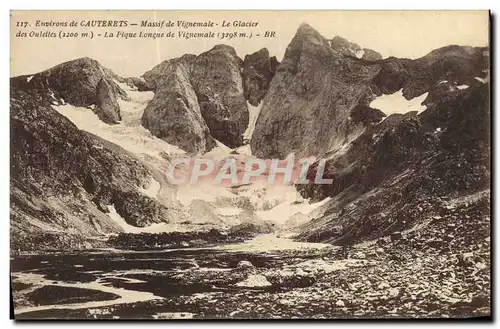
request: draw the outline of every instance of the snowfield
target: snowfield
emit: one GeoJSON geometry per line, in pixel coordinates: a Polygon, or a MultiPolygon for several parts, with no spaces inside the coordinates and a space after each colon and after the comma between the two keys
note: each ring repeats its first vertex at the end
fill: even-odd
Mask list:
{"type": "Polygon", "coordinates": [[[83,107],[76,107],[70,104],[58,105],[51,105],[54,109],[66,117],[71,121],[80,129],[86,131],[120,146],[126,150],[142,157],[146,155],[160,160],[164,160],[162,154],[184,154],[185,152],[179,148],[168,143],[154,136],[146,129],[141,124],[141,117],[148,103],[154,96],[154,92],[139,92],[123,87],[124,84],[120,84],[127,93],[131,100],[129,102],[118,98],[122,119],[120,123],[113,125],[109,125],[101,121],[91,108],[83,107]]]}
{"type": "Polygon", "coordinates": [[[257,106],[255,106],[251,105],[247,100],[247,104],[249,112],[249,124],[245,132],[244,133],[244,139],[250,140],[253,134],[258,117],[262,108],[263,102],[262,100],[257,106]]]}
{"type": "Polygon", "coordinates": [[[392,94],[386,95],[382,95],[376,98],[371,102],[369,106],[373,108],[378,109],[385,113],[388,116],[392,114],[398,113],[402,114],[413,111],[417,111],[419,113],[425,110],[427,106],[420,104],[427,98],[428,92],[421,95],[410,100],[407,100],[403,95],[403,89],[402,89],[392,94]]]}
{"type": "MultiPolygon", "coordinates": [[[[162,177],[169,166],[169,161],[163,155],[176,156],[186,155],[183,150],[154,136],[141,125],[141,117],[148,103],[154,96],[154,92],[139,92],[125,84],[114,81],[125,91],[130,100],[118,99],[122,120],[118,124],[109,125],[101,121],[90,107],[77,107],[60,101],[52,107],[73,122],[80,129],[96,135],[117,145],[134,154],[158,171],[155,176],[137,188],[139,192],[161,202],[166,198],[172,199],[189,215],[189,208],[195,200],[202,200],[215,207],[214,214],[224,222],[239,222],[239,215],[250,210],[254,217],[274,224],[278,227],[292,228],[309,220],[311,212],[329,200],[311,204],[307,200],[303,200],[293,185],[269,185],[266,180],[253,182],[249,185],[236,187],[216,185],[211,182],[200,181],[194,185],[190,184],[178,185],[172,195],[166,196],[162,186],[167,183],[162,177]]],[[[109,217],[127,233],[160,232],[168,232],[186,229],[175,223],[175,219],[170,219],[170,223],[161,223],[142,228],[130,225],[116,211],[111,204],[109,217]]],[[[237,148],[238,154],[231,154],[234,150],[216,140],[217,146],[201,157],[221,161],[230,156],[242,161],[252,157],[250,145],[245,145],[237,148]]],[[[250,140],[263,102],[256,106],[248,105],[250,116],[249,125],[244,136],[250,140]]],[[[176,168],[176,175],[184,170],[176,168]]]]}

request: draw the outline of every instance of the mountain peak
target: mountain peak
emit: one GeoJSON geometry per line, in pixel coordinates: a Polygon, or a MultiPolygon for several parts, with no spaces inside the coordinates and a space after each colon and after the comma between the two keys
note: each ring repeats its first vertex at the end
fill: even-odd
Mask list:
{"type": "Polygon", "coordinates": [[[57,105],[68,103],[77,107],[93,107],[92,109],[103,122],[110,124],[115,124],[121,119],[119,106],[117,100],[118,97],[123,98],[127,97],[125,93],[114,81],[118,77],[109,69],[102,66],[97,60],[87,57],[82,57],[77,59],[71,60],[55,66],[32,76],[28,82],[25,78],[24,88],[36,90],[45,95],[53,105],[57,105]]]}
{"type": "Polygon", "coordinates": [[[294,40],[303,40],[307,39],[320,41],[325,38],[315,29],[308,24],[306,23],[302,23],[297,30],[297,31],[295,35],[294,40]]]}
{"type": "Polygon", "coordinates": [[[235,49],[231,46],[223,44],[217,44],[219,45],[215,45],[213,48],[206,52],[204,53],[210,53],[217,52],[228,53],[236,57],[237,57],[237,54],[235,49]]]}
{"type": "Polygon", "coordinates": [[[307,23],[304,22],[300,24],[298,28],[298,32],[301,31],[299,32],[306,31],[310,30],[317,31],[307,23]]]}
{"type": "Polygon", "coordinates": [[[74,59],[63,63],[56,66],[50,69],[48,70],[50,70],[62,67],[83,66],[98,67],[102,67],[102,65],[96,60],[92,58],[88,57],[82,57],[80,58],[74,59]]]}

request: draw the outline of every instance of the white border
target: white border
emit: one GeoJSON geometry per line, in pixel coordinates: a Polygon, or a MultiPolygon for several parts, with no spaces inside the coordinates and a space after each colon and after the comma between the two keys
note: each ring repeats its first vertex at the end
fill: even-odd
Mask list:
{"type": "MultiPolygon", "coordinates": [[[[231,9],[235,10],[252,9],[376,9],[408,9],[458,9],[491,9],[494,14],[499,14],[500,1],[496,0],[451,1],[447,3],[431,0],[409,1],[381,0],[373,1],[350,0],[327,4],[327,1],[311,0],[293,0],[283,1],[255,0],[238,2],[218,0],[203,1],[183,0],[175,3],[171,2],[146,0],[106,2],[99,0],[89,0],[78,2],[46,0],[42,1],[14,1],[8,0],[1,3],[3,18],[0,22],[2,47],[0,64],[2,80],[2,108],[0,121],[1,147],[0,189],[1,193],[0,204],[3,216],[0,220],[1,229],[0,252],[3,269],[0,284],[0,320],[9,327],[16,325],[9,319],[9,288],[8,284],[9,266],[9,219],[8,215],[9,203],[9,117],[8,113],[9,87],[7,81],[9,75],[9,9],[16,9],[132,9],[212,9],[231,9]]],[[[270,323],[245,323],[235,322],[213,323],[209,322],[200,324],[214,326],[224,325],[228,326],[257,325],[261,327],[269,327],[277,325],[290,326],[291,322],[283,323],[276,322],[270,323]]],[[[342,327],[348,327],[367,325],[377,325],[375,322],[363,323],[321,322],[314,325],[342,327]]],[[[494,264],[498,264],[498,240],[500,223],[494,224],[496,240],[494,258],[494,264]]],[[[428,327],[436,327],[445,323],[414,323],[393,323],[397,326],[420,325],[428,327]]],[[[133,323],[115,322],[114,325],[125,325],[138,328],[145,325],[156,325],[151,323],[133,323]]],[[[170,328],[180,326],[193,326],[198,323],[183,324],[159,322],[156,326],[165,325],[170,328]]],[[[495,309],[494,314],[498,315],[498,289],[495,289],[494,302],[495,309]]],[[[494,133],[496,154],[500,144],[499,135],[494,133]]],[[[96,328],[104,328],[107,323],[99,323],[93,322],[89,324],[96,328]]],[[[23,327],[32,327],[42,325],[42,323],[23,324],[23,327]]],[[[498,127],[500,120],[498,113],[495,117],[494,127],[498,127]]],[[[80,323],[57,323],[64,326],[83,325],[80,323]]],[[[499,197],[496,193],[492,204],[497,206],[499,197]]],[[[294,325],[308,326],[310,323],[299,322],[294,325]]],[[[498,97],[498,85],[496,84],[493,92],[498,97]]],[[[499,34],[495,34],[493,42],[497,44],[499,34]]],[[[43,324],[48,326],[57,324],[50,322],[43,324]]],[[[383,322],[378,325],[389,325],[391,323],[383,322]]],[[[453,326],[462,325],[457,323],[448,323],[453,326]]],[[[495,288],[499,286],[495,279],[495,288]]],[[[495,63],[498,57],[495,53],[495,63]]],[[[496,77],[496,71],[491,74],[496,77]]],[[[498,276],[498,270],[493,272],[498,276]]],[[[496,217],[491,219],[496,222],[496,217]]]]}

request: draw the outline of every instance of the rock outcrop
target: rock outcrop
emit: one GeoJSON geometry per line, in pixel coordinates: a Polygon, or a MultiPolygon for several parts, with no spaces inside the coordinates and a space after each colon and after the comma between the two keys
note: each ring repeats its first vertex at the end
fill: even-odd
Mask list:
{"type": "Polygon", "coordinates": [[[361,59],[369,61],[378,61],[383,59],[382,55],[375,51],[371,49],[367,48],[362,48],[363,54],[361,58],[361,59]]]}
{"type": "Polygon", "coordinates": [[[324,154],[337,145],[341,145],[363,126],[349,123],[350,111],[359,104],[363,104],[372,93],[366,81],[376,73],[376,67],[360,65],[360,60],[344,55],[349,49],[349,45],[344,45],[343,39],[337,38],[333,44],[308,25],[302,24],[287,49],[283,60],[279,66],[270,86],[257,122],[251,142],[253,153],[259,157],[274,157],[285,158],[290,152],[299,155],[319,155],[324,154]]]}
{"type": "Polygon", "coordinates": [[[377,90],[384,94],[389,94],[401,89],[405,98],[410,99],[438,88],[439,83],[448,81],[460,84],[472,85],[478,83],[476,77],[483,78],[487,76],[487,72],[489,68],[489,56],[487,48],[481,47],[472,47],[451,45],[434,50],[425,56],[414,60],[406,59],[400,59],[392,57],[380,62],[380,70],[373,80],[374,92],[377,93],[377,90]]]}
{"type": "Polygon", "coordinates": [[[121,119],[119,106],[117,100],[118,97],[126,98],[126,94],[114,81],[114,73],[103,67],[95,60],[86,57],[63,63],[47,70],[36,74],[32,76],[23,76],[17,77],[13,83],[22,88],[34,88],[44,92],[52,96],[53,101],[58,102],[63,101],[72,105],[82,107],[91,107],[101,120],[109,124],[117,123],[121,119]]]}
{"type": "Polygon", "coordinates": [[[255,53],[245,56],[243,67],[243,84],[245,97],[252,106],[257,106],[266,94],[270,83],[276,72],[276,69],[279,64],[275,56],[270,57],[267,49],[263,48],[255,53]]]}
{"type": "Polygon", "coordinates": [[[358,58],[369,61],[378,61],[383,59],[382,55],[375,51],[371,49],[367,48],[363,48],[357,44],[349,41],[341,36],[336,36],[329,41],[330,45],[334,51],[338,54],[345,56],[349,56],[358,58]]]}
{"type": "Polygon", "coordinates": [[[171,65],[176,63],[180,65],[181,64],[186,67],[188,72],[190,71],[190,67],[193,61],[196,59],[196,55],[188,54],[182,55],[182,57],[170,60],[163,61],[151,69],[147,71],[142,75],[142,79],[144,79],[145,85],[147,88],[154,91],[158,87],[162,85],[164,80],[169,74],[171,71],[171,65]]]}
{"type": "MultiPolygon", "coordinates": [[[[253,92],[247,96],[244,91],[242,74],[243,62],[237,55],[233,48],[225,45],[219,45],[198,56],[188,54],[176,59],[162,62],[143,75],[147,87],[156,92],[156,96],[146,110],[143,119],[143,125],[151,131],[154,135],[193,153],[208,151],[214,144],[213,138],[232,148],[243,145],[243,134],[247,128],[249,120],[249,114],[246,99],[250,96],[253,102],[262,98],[266,91],[268,82],[261,81],[258,86],[251,86],[253,92]],[[210,137],[207,133],[206,126],[209,130],[210,137]],[[199,116],[201,112],[201,121],[199,116]]],[[[267,53],[268,69],[259,57],[252,57],[252,63],[257,66],[252,72],[248,71],[248,75],[252,75],[256,79],[261,78],[267,81],[273,77],[271,71],[275,66],[274,61],[267,53]]]]}
{"type": "Polygon", "coordinates": [[[150,130],[152,134],[164,140],[169,143],[177,146],[190,153],[204,153],[210,150],[215,144],[209,129],[202,116],[195,91],[189,79],[189,66],[182,59],[172,60],[161,66],[161,79],[159,78],[160,74],[149,73],[147,80],[155,83],[155,95],[146,108],[141,120],[144,127],[150,130]]]}
{"type": "Polygon", "coordinates": [[[340,36],[336,36],[332,39],[328,41],[332,49],[338,54],[346,56],[352,56],[360,58],[362,55],[362,49],[358,44],[354,43],[351,42],[344,38],[340,36]]]}
{"type": "Polygon", "coordinates": [[[233,48],[225,45],[218,45],[210,50],[199,55],[193,62],[191,69],[191,80],[197,95],[202,115],[210,130],[212,136],[224,144],[232,148],[242,145],[243,141],[243,134],[247,127],[249,122],[249,113],[244,94],[241,73],[243,64],[233,48]]]}

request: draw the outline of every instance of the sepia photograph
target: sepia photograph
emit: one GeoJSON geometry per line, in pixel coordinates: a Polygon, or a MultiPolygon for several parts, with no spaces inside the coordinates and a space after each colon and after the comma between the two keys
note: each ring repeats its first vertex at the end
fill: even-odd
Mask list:
{"type": "Polygon", "coordinates": [[[213,10],[209,11],[125,10],[88,11],[16,10],[10,11],[10,219],[9,242],[11,304],[15,320],[66,320],[351,319],[491,319],[491,173],[490,12],[486,10],[450,11],[213,10]]]}

